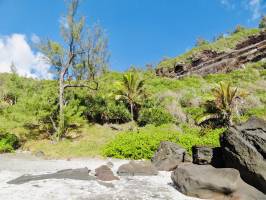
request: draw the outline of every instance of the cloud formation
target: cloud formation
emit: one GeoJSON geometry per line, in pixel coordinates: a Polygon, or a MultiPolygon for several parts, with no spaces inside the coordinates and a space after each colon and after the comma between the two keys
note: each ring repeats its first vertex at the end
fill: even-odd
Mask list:
{"type": "Polygon", "coordinates": [[[248,7],[247,7],[252,13],[252,19],[255,20],[259,19],[263,14],[263,11],[266,5],[265,1],[264,3],[263,0],[249,0],[248,5],[248,7]]]}
{"type": "MultiPolygon", "coordinates": [[[[45,79],[49,79],[52,77],[49,71],[50,66],[43,60],[43,55],[39,52],[34,52],[31,48],[27,41],[26,35],[21,34],[13,34],[9,36],[4,36],[0,37],[0,72],[11,72],[10,67],[13,62],[15,66],[19,75],[28,77],[45,79]]],[[[37,37],[34,35],[31,39],[36,41],[37,37]]]]}
{"type": "MultiPolygon", "coordinates": [[[[256,20],[260,18],[265,12],[266,6],[266,1],[264,0],[241,0],[239,6],[244,9],[249,11],[251,14],[251,20],[256,20]]],[[[220,0],[220,3],[227,8],[231,9],[235,9],[238,6],[235,0],[220,0]]]]}

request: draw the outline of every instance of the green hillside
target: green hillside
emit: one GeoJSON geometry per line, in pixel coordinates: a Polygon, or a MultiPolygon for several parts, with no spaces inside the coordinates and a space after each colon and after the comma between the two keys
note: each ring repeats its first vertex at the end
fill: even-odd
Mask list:
{"type": "Polygon", "coordinates": [[[172,58],[166,59],[159,63],[157,67],[160,68],[170,68],[174,67],[176,63],[187,63],[191,62],[191,56],[203,50],[212,50],[218,52],[227,52],[235,48],[237,44],[243,41],[249,37],[249,36],[258,34],[260,31],[260,29],[250,29],[238,27],[237,29],[228,35],[224,36],[223,35],[219,37],[212,42],[207,42],[207,41],[200,44],[183,54],[174,58],[172,58]]]}
{"type": "MultiPolygon", "coordinates": [[[[0,133],[16,134],[22,149],[33,151],[43,151],[47,156],[56,157],[97,156],[111,156],[121,158],[130,158],[135,159],[150,158],[158,146],[160,141],[167,140],[175,142],[186,148],[190,153],[192,145],[202,145],[219,146],[219,135],[228,128],[229,118],[221,118],[225,112],[230,118],[230,123],[239,123],[245,121],[252,116],[257,116],[266,120],[266,61],[262,61],[245,65],[244,69],[236,70],[226,74],[212,74],[204,77],[198,76],[190,76],[178,80],[160,77],[156,76],[154,70],[131,69],[125,73],[107,72],[95,79],[99,86],[97,90],[92,90],[86,87],[80,88],[68,88],[65,93],[65,123],[67,128],[62,140],[58,142],[54,142],[59,109],[58,102],[58,82],[54,80],[38,80],[20,77],[15,74],[0,74],[0,133]],[[219,90],[219,82],[228,86],[227,92],[236,89],[239,95],[234,98],[230,108],[223,108],[213,89],[219,90]],[[133,110],[130,109],[130,99],[123,98],[125,81],[133,80],[132,84],[140,84],[133,89],[135,90],[141,89],[134,99],[135,106],[133,110]],[[220,115],[220,118],[210,120],[207,116],[215,116],[220,115]],[[134,121],[132,121],[132,112],[134,121]]],[[[162,61],[157,67],[171,67],[177,62],[189,62],[192,55],[202,50],[211,49],[220,52],[229,50],[235,47],[238,42],[244,40],[249,36],[258,33],[259,29],[241,29],[228,36],[219,38],[212,43],[203,44],[175,58],[162,61]]],[[[0,152],[11,151],[8,136],[2,134],[0,138],[0,152]]]]}

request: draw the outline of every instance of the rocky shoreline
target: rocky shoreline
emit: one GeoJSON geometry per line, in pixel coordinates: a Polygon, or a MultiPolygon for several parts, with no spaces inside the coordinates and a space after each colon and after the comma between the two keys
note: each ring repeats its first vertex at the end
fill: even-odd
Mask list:
{"type": "MultiPolygon", "coordinates": [[[[266,198],[266,164],[265,160],[266,150],[266,122],[260,119],[252,118],[244,124],[236,126],[230,127],[228,131],[221,136],[221,147],[211,148],[213,147],[197,146],[193,147],[193,153],[192,157],[182,148],[176,144],[166,141],[161,143],[157,151],[154,155],[151,161],[138,161],[116,160],[112,159],[106,160],[89,159],[87,160],[68,160],[64,161],[48,160],[24,155],[19,159],[14,155],[1,155],[0,164],[0,178],[2,182],[5,181],[4,186],[5,190],[0,191],[0,195],[4,195],[3,191],[12,196],[8,191],[18,187],[22,187],[26,185],[28,187],[45,187],[41,184],[51,182],[62,183],[77,181],[76,183],[82,181],[82,185],[93,185],[89,193],[83,191],[77,192],[79,198],[85,197],[89,194],[95,196],[95,198],[85,198],[88,199],[99,199],[100,194],[102,199],[191,199],[196,198],[222,200],[261,200],[266,198]],[[20,176],[15,177],[13,176],[3,180],[1,176],[7,170],[16,172],[20,171],[20,176]],[[109,191],[105,193],[103,187],[109,191]],[[22,166],[14,166],[15,162],[17,164],[22,166]]],[[[62,197],[55,195],[52,199],[59,199],[62,197]]],[[[71,194],[65,197],[72,199],[71,194]]],[[[11,199],[20,199],[15,197],[11,199]]]]}

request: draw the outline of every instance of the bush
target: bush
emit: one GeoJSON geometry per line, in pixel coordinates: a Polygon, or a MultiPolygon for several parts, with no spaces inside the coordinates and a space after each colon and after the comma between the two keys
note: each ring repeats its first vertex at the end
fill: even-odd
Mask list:
{"type": "Polygon", "coordinates": [[[90,121],[100,123],[100,124],[107,123],[122,123],[129,122],[131,117],[131,116],[128,110],[123,103],[117,102],[115,102],[104,97],[99,95],[98,95],[94,97],[89,97],[87,104],[87,108],[86,113],[87,117],[90,121]]]}
{"type": "Polygon", "coordinates": [[[163,124],[166,124],[174,122],[174,119],[172,115],[164,109],[160,107],[156,108],[157,107],[154,107],[150,108],[144,108],[140,111],[139,115],[138,122],[140,126],[144,126],[148,124],[154,124],[155,126],[159,126],[163,124]]]}
{"type": "Polygon", "coordinates": [[[266,28],[266,15],[264,16],[263,16],[259,24],[259,28],[262,29],[266,28]]]}
{"type": "Polygon", "coordinates": [[[191,154],[191,150],[192,146],[197,145],[206,145],[215,147],[219,146],[219,138],[222,132],[223,133],[225,129],[216,129],[207,131],[203,136],[200,133],[200,129],[196,128],[191,128],[187,126],[183,126],[183,133],[179,132],[174,128],[168,125],[156,127],[154,125],[150,125],[142,128],[138,131],[132,132],[125,132],[117,135],[114,140],[109,143],[104,147],[103,151],[103,155],[109,157],[121,158],[136,159],[151,159],[154,153],[157,149],[161,141],[169,141],[174,142],[178,144],[183,147],[191,154]]]}
{"type": "Polygon", "coordinates": [[[234,34],[245,31],[246,28],[240,25],[237,25],[234,31],[233,30],[233,34],[234,34]]]}
{"type": "Polygon", "coordinates": [[[0,153],[12,152],[13,151],[19,147],[19,140],[17,136],[13,134],[8,133],[1,131],[0,136],[0,153]]]}

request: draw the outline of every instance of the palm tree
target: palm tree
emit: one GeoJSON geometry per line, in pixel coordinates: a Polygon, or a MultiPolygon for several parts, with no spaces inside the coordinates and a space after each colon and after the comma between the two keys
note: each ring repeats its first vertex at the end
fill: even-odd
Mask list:
{"type": "Polygon", "coordinates": [[[240,92],[237,87],[231,87],[231,84],[229,83],[220,82],[219,87],[212,89],[213,93],[214,99],[213,101],[209,101],[207,102],[207,106],[208,110],[212,110],[212,112],[204,115],[198,121],[199,124],[211,119],[222,119],[223,122],[224,120],[226,124],[230,126],[233,124],[233,114],[236,113],[237,109],[237,105],[241,99],[247,95],[248,94],[244,92],[240,92]]]}
{"type": "Polygon", "coordinates": [[[145,93],[144,90],[144,80],[139,79],[139,76],[135,73],[128,73],[123,76],[123,80],[120,82],[119,86],[119,90],[117,91],[116,100],[125,100],[129,105],[130,106],[131,120],[134,121],[134,109],[136,105],[140,104],[141,100],[145,93]]]}

